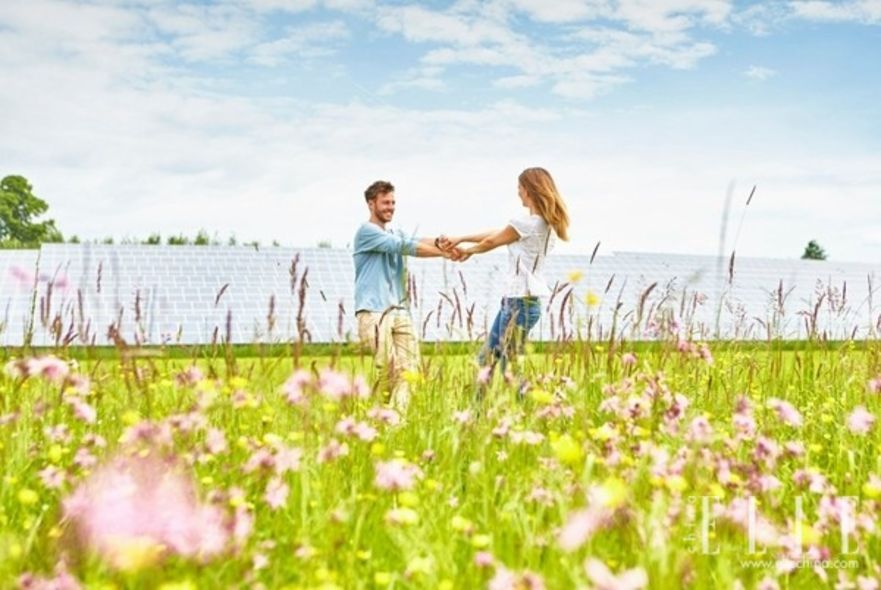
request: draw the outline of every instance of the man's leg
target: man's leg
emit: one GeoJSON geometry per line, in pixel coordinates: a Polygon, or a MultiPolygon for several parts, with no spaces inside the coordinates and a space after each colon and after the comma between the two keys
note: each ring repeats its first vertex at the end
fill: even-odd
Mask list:
{"type": "Polygon", "coordinates": [[[389,374],[393,367],[391,336],[391,329],[392,323],[389,313],[363,311],[357,314],[359,337],[361,343],[373,353],[376,376],[373,392],[382,396],[387,396],[391,386],[391,380],[389,374]]]}
{"type": "Polygon", "coordinates": [[[419,371],[419,363],[420,357],[419,344],[410,313],[406,311],[395,311],[392,332],[392,342],[393,346],[392,361],[394,365],[391,402],[402,411],[406,409],[410,399],[410,389],[409,384],[403,377],[403,372],[408,371],[415,373],[419,371]]]}

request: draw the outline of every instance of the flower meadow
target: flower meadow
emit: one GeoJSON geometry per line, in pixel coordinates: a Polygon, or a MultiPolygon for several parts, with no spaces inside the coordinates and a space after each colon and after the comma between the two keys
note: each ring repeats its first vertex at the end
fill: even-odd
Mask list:
{"type": "Polygon", "coordinates": [[[809,341],[798,347],[680,341],[638,346],[624,342],[554,345],[521,359],[518,375],[481,374],[471,355],[438,352],[424,356],[421,371],[405,374],[414,395],[405,411],[389,406],[372,388],[371,359],[359,355],[169,358],[132,349],[114,359],[65,358],[65,352],[6,356],[0,376],[0,587],[29,589],[130,588],[177,590],[201,588],[368,589],[379,588],[486,589],[794,588],[817,587],[868,590],[881,588],[881,348],[871,343],[809,341]]]}

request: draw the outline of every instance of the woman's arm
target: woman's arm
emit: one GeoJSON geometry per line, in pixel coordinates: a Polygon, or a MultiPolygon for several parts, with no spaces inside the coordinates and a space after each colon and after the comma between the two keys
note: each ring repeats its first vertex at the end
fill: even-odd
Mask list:
{"type": "Polygon", "coordinates": [[[462,250],[463,254],[469,256],[473,254],[478,254],[490,251],[498,247],[510,244],[520,239],[520,236],[513,226],[509,225],[502,229],[492,232],[488,232],[479,242],[472,246],[462,250]]]}
{"type": "Polygon", "coordinates": [[[463,242],[471,242],[476,243],[481,241],[493,234],[497,230],[488,230],[481,232],[459,236],[448,236],[442,235],[438,238],[440,247],[445,250],[448,250],[457,246],[463,242]]]}

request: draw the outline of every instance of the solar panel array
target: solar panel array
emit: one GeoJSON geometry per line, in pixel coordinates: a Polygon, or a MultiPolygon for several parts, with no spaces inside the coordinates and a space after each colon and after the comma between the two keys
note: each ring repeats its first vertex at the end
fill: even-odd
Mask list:
{"type": "MultiPolygon", "coordinates": [[[[200,344],[229,341],[235,343],[304,341],[339,342],[351,340],[356,332],[353,310],[353,266],[351,252],[343,249],[125,245],[47,244],[39,250],[0,250],[0,345],[20,346],[28,337],[35,346],[59,343],[106,345],[119,338],[126,342],[200,344]]],[[[545,272],[554,287],[532,339],[608,338],[610,333],[631,339],[671,337],[759,339],[773,337],[804,338],[812,333],[836,339],[874,337],[881,327],[876,300],[878,266],[852,263],[636,253],[603,255],[550,255],[545,272]]],[[[507,268],[506,253],[495,251],[460,264],[440,259],[408,258],[413,315],[423,341],[482,339],[498,308],[507,268]]]]}

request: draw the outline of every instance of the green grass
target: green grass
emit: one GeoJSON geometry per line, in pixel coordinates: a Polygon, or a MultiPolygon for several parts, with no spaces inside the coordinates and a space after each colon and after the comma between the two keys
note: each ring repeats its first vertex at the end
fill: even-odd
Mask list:
{"type": "MultiPolygon", "coordinates": [[[[822,495],[795,485],[794,473],[813,468],[836,489],[826,497],[856,496],[862,522],[877,521],[879,504],[869,475],[881,476],[881,425],[860,436],[846,429],[847,417],[858,404],[881,416],[881,397],[867,390],[867,381],[881,375],[881,349],[874,343],[710,344],[715,360],[711,365],[670,345],[604,347],[589,343],[537,348],[523,361],[523,374],[534,386],[525,400],[517,399],[518,378],[509,384],[498,375],[481,403],[474,399],[476,369],[468,347],[442,347],[439,354],[425,354],[411,404],[399,426],[384,426],[366,415],[379,399],[332,401],[315,391],[304,408],[288,405],[279,389],[295,368],[291,348],[275,350],[170,349],[157,356],[118,355],[104,351],[79,354],[77,371],[91,378],[91,394],[84,399],[98,410],[96,424],[75,420],[59,386],[34,377],[23,381],[0,375],[0,416],[18,415],[0,425],[0,458],[4,477],[0,495],[0,587],[13,587],[24,571],[49,576],[59,559],[66,555],[71,573],[88,587],[149,588],[187,582],[198,588],[264,587],[271,588],[485,588],[496,571],[475,566],[477,551],[491,552],[498,567],[539,573],[548,588],[589,587],[584,561],[595,556],[614,570],[643,567],[651,588],[729,588],[739,579],[748,589],[769,575],[783,587],[832,586],[839,576],[879,576],[880,533],[862,528],[849,538],[851,554],[842,555],[838,524],[819,519],[822,495]],[[160,422],[192,410],[210,391],[217,396],[203,412],[208,426],[224,431],[230,450],[214,456],[204,450],[205,429],[173,430],[173,444],[164,450],[189,465],[203,498],[237,487],[243,489],[256,526],[244,545],[205,565],[174,556],[132,572],[120,572],[72,542],[70,524],[62,519],[61,501],[93,471],[75,466],[72,460],[89,432],[104,436],[108,447],[92,450],[100,461],[116,454],[125,429],[142,420],[160,422]],[[710,555],[702,553],[700,496],[721,495],[723,504],[755,494],[758,510],[781,535],[791,531],[796,514],[795,498],[802,497],[807,534],[830,560],[827,584],[808,566],[778,576],[773,561],[782,555],[778,546],[760,546],[766,555],[749,555],[746,530],[714,517],[710,555]],[[282,476],[291,489],[284,506],[275,511],[262,499],[269,476],[242,471],[252,453],[275,440],[304,451],[299,471],[282,476]],[[613,491],[614,520],[571,552],[560,547],[558,532],[597,490],[613,491]],[[424,474],[412,491],[393,493],[374,486],[375,463],[395,458],[418,465],[424,474]],[[751,400],[757,435],[736,440],[732,418],[739,395],[751,400]],[[770,465],[755,457],[759,436],[780,445],[802,443],[804,456],[780,456],[770,465]],[[370,423],[380,432],[372,443],[333,432],[344,415],[370,423]],[[636,419],[599,408],[611,395],[625,404],[641,396],[647,409],[636,419]],[[767,403],[774,397],[789,401],[803,414],[802,427],[785,425],[767,403]],[[714,433],[706,445],[688,439],[689,423],[700,415],[707,416],[714,433]],[[348,444],[349,455],[321,464],[316,454],[332,437],[348,444]],[[69,481],[60,489],[48,489],[37,474],[49,464],[65,471],[69,481]],[[675,431],[665,427],[673,394],[681,394],[689,403],[675,431]],[[176,384],[174,376],[195,362],[207,377],[195,387],[176,384]],[[412,509],[418,522],[399,526],[386,521],[390,509],[412,509]],[[749,478],[774,475],[780,488],[756,493],[749,478]],[[70,441],[50,441],[46,428],[66,424],[70,441]],[[541,434],[538,444],[516,441],[511,432],[541,434]],[[624,368],[620,355],[635,350],[638,365],[624,368]],[[539,417],[548,407],[571,411],[571,416],[539,417]],[[719,465],[724,459],[735,478],[721,483],[719,465]],[[472,411],[472,421],[462,426],[452,416],[462,410],[472,411]],[[510,423],[506,436],[492,434],[506,418],[510,423]],[[256,554],[268,558],[265,568],[254,569],[256,554]],[[751,559],[771,560],[761,567],[746,562],[751,559]],[[22,489],[37,492],[35,503],[22,489]]],[[[344,349],[299,350],[298,365],[316,372],[329,366],[346,373],[371,375],[371,360],[344,349]]]]}

